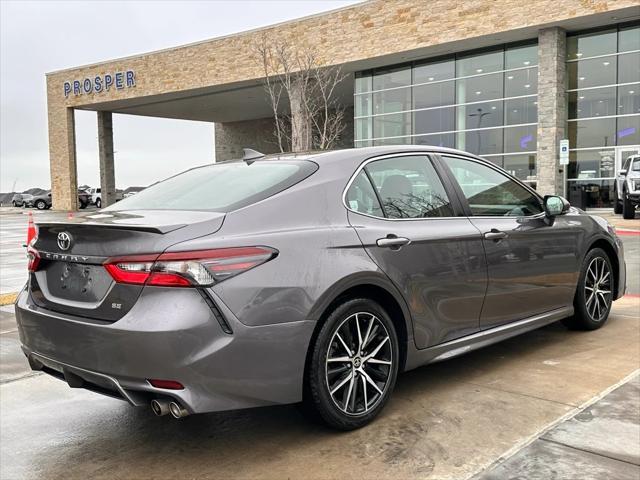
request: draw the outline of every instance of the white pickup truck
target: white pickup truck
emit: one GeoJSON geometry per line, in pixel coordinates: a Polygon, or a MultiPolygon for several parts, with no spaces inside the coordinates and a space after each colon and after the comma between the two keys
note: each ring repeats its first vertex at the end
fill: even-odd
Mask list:
{"type": "MultiPolygon", "coordinates": [[[[91,204],[94,204],[97,208],[101,208],[102,204],[101,195],[101,187],[92,188],[85,189],[91,196],[91,204]]],[[[116,193],[116,201],[120,201],[123,197],[122,192],[118,191],[116,193]]]]}

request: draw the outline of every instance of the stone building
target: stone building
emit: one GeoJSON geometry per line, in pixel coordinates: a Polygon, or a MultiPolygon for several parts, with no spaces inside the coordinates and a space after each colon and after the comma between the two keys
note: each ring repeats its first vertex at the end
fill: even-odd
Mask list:
{"type": "Polygon", "coordinates": [[[574,204],[588,208],[612,206],[613,178],[623,159],[640,149],[640,9],[637,0],[464,0],[377,0],[260,29],[160,51],[49,73],[47,79],[49,141],[53,199],[55,209],[77,208],[74,109],[97,111],[101,180],[104,202],[108,205],[114,188],[112,113],[215,122],[216,161],[238,157],[243,146],[272,152],[270,111],[262,85],[263,69],[254,54],[254,46],[262,34],[318,46],[328,64],[340,65],[349,75],[340,88],[340,100],[350,111],[349,133],[341,139],[345,147],[387,144],[424,144],[448,146],[470,151],[495,162],[544,193],[563,193],[574,204]],[[569,139],[569,165],[560,165],[559,141],[569,139]]]}

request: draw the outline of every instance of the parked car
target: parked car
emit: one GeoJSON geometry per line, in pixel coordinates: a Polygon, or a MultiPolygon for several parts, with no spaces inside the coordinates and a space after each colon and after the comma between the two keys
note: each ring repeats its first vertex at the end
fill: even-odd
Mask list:
{"type": "Polygon", "coordinates": [[[51,208],[52,202],[52,196],[50,190],[37,195],[34,195],[31,200],[26,203],[26,207],[34,207],[39,210],[43,210],[51,208]]]}
{"type": "Polygon", "coordinates": [[[614,212],[618,214],[622,213],[624,219],[631,219],[635,218],[635,210],[640,204],[640,155],[634,155],[627,158],[616,179],[616,183],[615,187],[616,193],[616,202],[614,208],[614,212]]]}
{"type": "MultiPolygon", "coordinates": [[[[87,191],[91,197],[90,203],[94,205],[98,208],[102,208],[102,204],[101,187],[91,188],[87,189],[87,191]]],[[[123,196],[121,191],[116,191],[116,195],[115,202],[122,200],[123,196]]]]}
{"type": "Polygon", "coordinates": [[[390,397],[399,373],[465,353],[560,320],[571,329],[594,330],[605,325],[613,302],[625,293],[625,268],[622,243],[608,222],[573,207],[560,196],[541,196],[524,183],[488,161],[462,151],[424,146],[383,146],[304,155],[263,157],[254,151],[243,160],[190,169],[101,211],[101,215],[81,214],[70,220],[43,219],[29,248],[30,282],[17,299],[16,314],[21,342],[32,369],[52,374],[70,385],[116,396],[136,406],[150,405],[157,416],[169,413],[178,418],[191,414],[302,401],[331,427],[346,430],[362,427],[378,415],[390,397]]]}
{"type": "Polygon", "coordinates": [[[22,207],[26,205],[33,197],[31,194],[21,193],[17,193],[13,195],[11,203],[12,203],[12,206],[17,207],[22,207]]]}
{"type": "MultiPolygon", "coordinates": [[[[50,190],[39,195],[32,196],[34,197],[25,204],[29,207],[34,207],[39,210],[43,210],[51,208],[52,204],[52,195],[50,190]]],[[[90,195],[86,192],[82,190],[78,190],[78,205],[80,209],[85,209],[90,203],[90,195]]]]}

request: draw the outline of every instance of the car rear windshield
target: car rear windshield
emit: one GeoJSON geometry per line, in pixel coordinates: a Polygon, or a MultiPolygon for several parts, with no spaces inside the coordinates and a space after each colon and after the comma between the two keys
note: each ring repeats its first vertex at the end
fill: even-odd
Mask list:
{"type": "Polygon", "coordinates": [[[105,209],[109,211],[134,210],[208,210],[220,212],[229,212],[267,198],[290,187],[304,179],[316,171],[318,167],[315,163],[303,160],[290,161],[266,160],[264,161],[221,163],[192,169],[167,179],[119,202],[105,209]]]}

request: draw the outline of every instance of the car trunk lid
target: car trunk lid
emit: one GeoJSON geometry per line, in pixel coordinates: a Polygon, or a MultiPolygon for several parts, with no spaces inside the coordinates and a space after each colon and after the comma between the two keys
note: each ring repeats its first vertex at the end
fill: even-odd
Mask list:
{"type": "Polygon", "coordinates": [[[38,306],[63,313],[71,314],[106,322],[113,322],[125,315],[136,301],[144,286],[115,283],[103,265],[110,258],[128,256],[142,256],[153,259],[169,247],[179,242],[214,233],[220,229],[224,219],[224,213],[201,211],[155,211],[120,211],[83,214],[65,220],[38,222],[38,238],[33,246],[38,252],[40,259],[37,271],[30,274],[30,290],[33,300],[38,306]]]}

